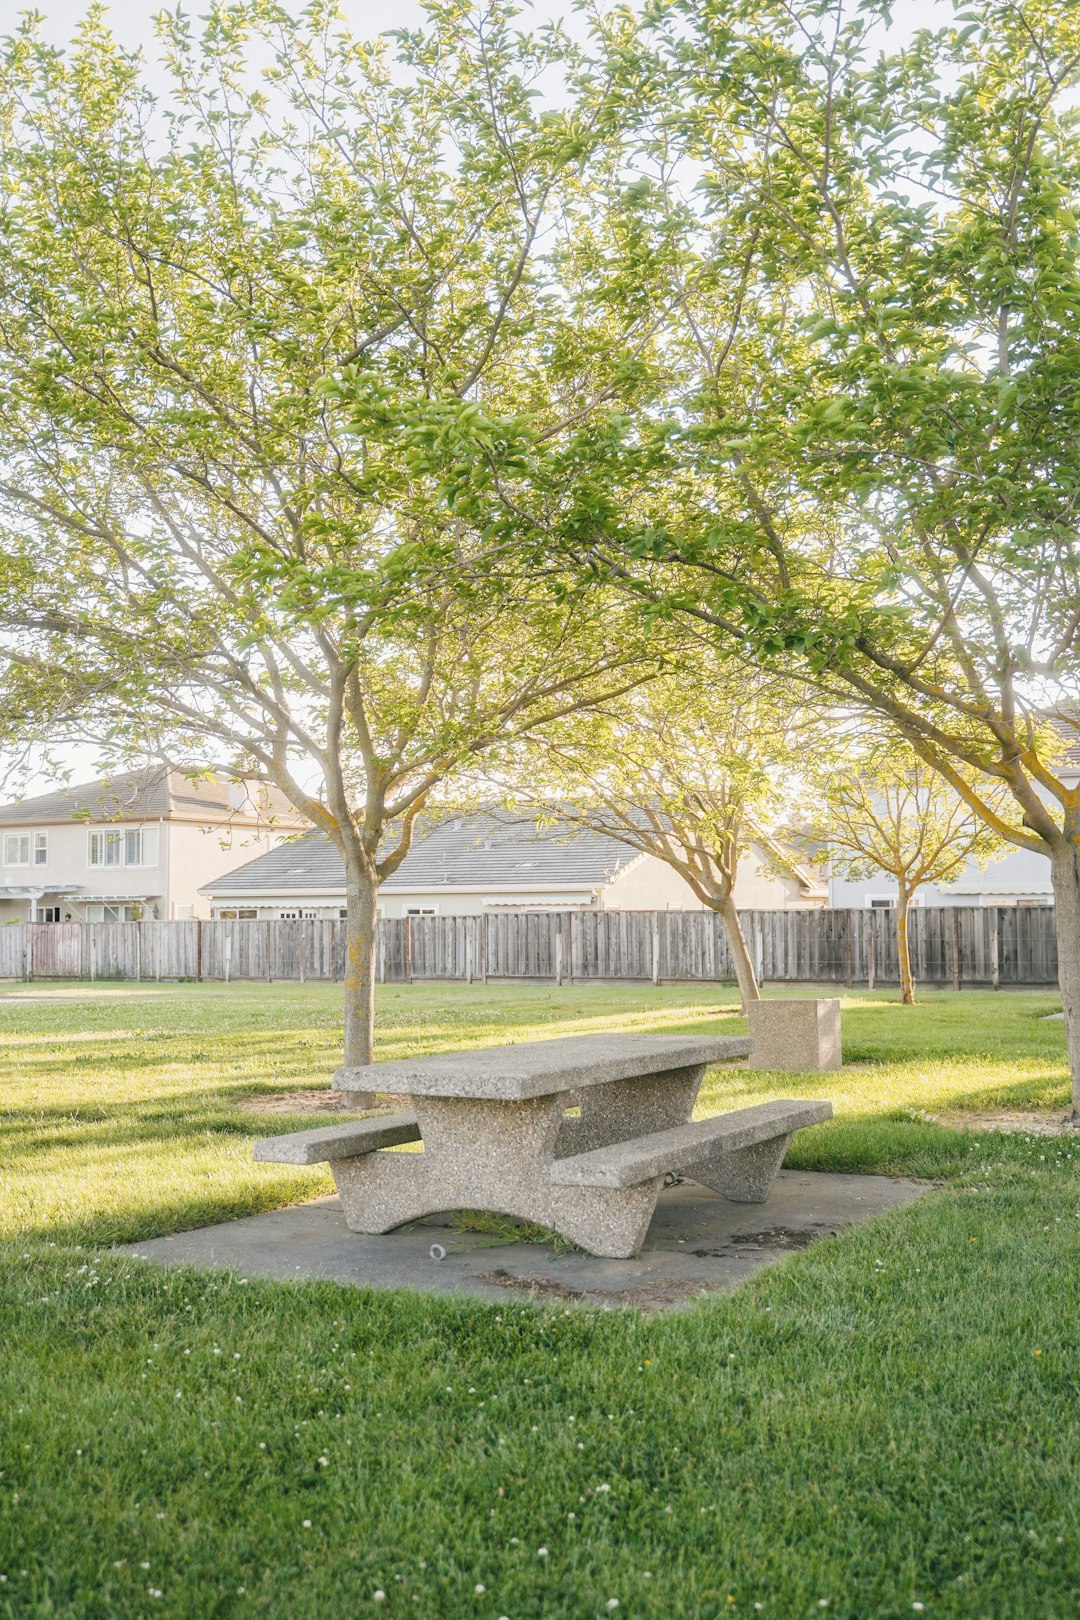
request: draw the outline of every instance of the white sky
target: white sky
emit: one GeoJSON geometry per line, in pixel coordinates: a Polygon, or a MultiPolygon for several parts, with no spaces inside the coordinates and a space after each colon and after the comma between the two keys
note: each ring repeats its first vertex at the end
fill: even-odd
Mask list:
{"type": "MultiPolygon", "coordinates": [[[[424,19],[420,0],[340,0],[350,30],[362,37],[371,37],[397,28],[417,26],[424,19]]],[[[60,48],[67,44],[87,8],[87,0],[9,0],[0,0],[0,33],[9,32],[21,12],[31,8],[42,12],[44,36],[60,48]]],[[[148,63],[148,79],[154,83],[156,44],[153,17],[166,7],[164,0],[116,0],[108,9],[112,29],[127,47],[142,46],[148,63]]],[[[882,44],[894,45],[919,27],[944,25],[953,17],[952,0],[894,0],[894,26],[882,35],[882,44]]],[[[565,21],[573,33],[580,35],[584,21],[575,14],[572,0],[535,0],[523,10],[521,25],[527,29],[558,18],[565,21]]],[[[77,782],[97,775],[99,760],[96,748],[68,746],[56,750],[60,765],[77,782]]],[[[45,770],[20,783],[21,792],[44,792],[56,784],[55,771],[45,770]]],[[[189,1],[183,9],[195,18],[205,13],[202,0],[189,1]]],[[[4,797],[3,769],[5,762],[0,757],[0,797],[4,797]]],[[[296,10],[302,9],[303,0],[295,0],[296,10]]]]}

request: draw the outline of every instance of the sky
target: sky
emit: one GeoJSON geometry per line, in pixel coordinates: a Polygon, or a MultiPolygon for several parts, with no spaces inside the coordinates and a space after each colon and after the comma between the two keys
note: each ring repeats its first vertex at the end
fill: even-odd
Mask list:
{"type": "MultiPolygon", "coordinates": [[[[418,26],[424,18],[420,0],[342,0],[342,8],[352,32],[369,38],[396,28],[418,26]]],[[[44,37],[61,48],[68,43],[87,9],[88,0],[0,0],[0,32],[8,32],[18,12],[31,8],[42,12],[44,37]]],[[[162,0],[116,0],[107,8],[113,29],[127,47],[143,47],[148,63],[147,77],[154,83],[156,46],[153,17],[165,7],[162,0]]],[[[919,27],[945,24],[953,14],[952,0],[896,0],[893,27],[883,36],[882,43],[894,44],[919,27]]],[[[525,9],[521,26],[528,28],[556,18],[565,21],[572,32],[580,34],[583,25],[569,0],[536,0],[525,9]]],[[[97,773],[98,751],[92,747],[66,746],[56,752],[62,768],[75,781],[91,779],[97,773]]],[[[20,782],[21,792],[45,792],[56,783],[55,769],[38,770],[20,782]]],[[[189,0],[184,9],[195,18],[204,12],[203,0],[189,0]]],[[[3,778],[5,762],[0,757],[0,798],[6,797],[3,778]]],[[[302,0],[297,0],[297,10],[302,9],[302,0]]]]}

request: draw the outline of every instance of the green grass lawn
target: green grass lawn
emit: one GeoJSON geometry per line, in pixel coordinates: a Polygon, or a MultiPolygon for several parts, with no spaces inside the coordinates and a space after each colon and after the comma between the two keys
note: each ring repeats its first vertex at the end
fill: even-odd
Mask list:
{"type": "MultiPolygon", "coordinates": [[[[930,994],[914,1010],[859,993],[845,999],[845,1071],[825,1079],[715,1070],[702,1099],[705,1112],[781,1094],[831,1095],[838,1119],[795,1138],[789,1163],[930,1177],[942,1186],[915,1205],[792,1256],[733,1294],[663,1317],[426,1298],[156,1269],[108,1255],[107,1245],[262,1209],[330,1190],[324,1173],[252,1164],[252,1138],[311,1121],[246,1113],[236,1103],[259,1092],[324,1088],[341,1052],[338,997],[332,986],[10,987],[0,1002],[0,1617],[269,1616],[298,1620],[367,1614],[513,1620],[591,1617],[837,1616],[873,1620],[911,1615],[1070,1620],[1080,1611],[1080,1352],[1080,1139],[971,1134],[928,1123],[925,1114],[1002,1106],[1063,1112],[1068,1101],[1062,1025],[1042,1020],[1056,1001],[1040,994],[930,994]]],[[[712,989],[414,986],[382,994],[380,1056],[599,1029],[741,1030],[731,997],[712,989]]]]}

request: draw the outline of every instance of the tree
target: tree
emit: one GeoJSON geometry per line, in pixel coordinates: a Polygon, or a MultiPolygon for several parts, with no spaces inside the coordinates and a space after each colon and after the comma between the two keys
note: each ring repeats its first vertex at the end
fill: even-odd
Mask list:
{"type": "MultiPolygon", "coordinates": [[[[536,244],[544,232],[567,231],[604,150],[582,130],[572,96],[559,113],[534,110],[534,81],[557,64],[563,45],[515,35],[509,8],[431,4],[423,31],[399,37],[400,71],[382,48],[353,42],[322,0],[296,21],[265,0],[216,7],[199,37],[179,13],[159,20],[172,96],[159,106],[94,6],[67,56],[45,47],[27,19],[0,56],[0,359],[0,532],[34,561],[26,615],[8,635],[22,668],[105,695],[80,728],[116,759],[147,755],[194,767],[211,752],[241,773],[275,783],[340,849],[347,886],[346,1066],[371,1061],[374,931],[379,883],[401,863],[428,798],[464,762],[631,685],[647,668],[634,617],[558,567],[529,575],[509,556],[476,566],[479,533],[436,494],[401,426],[414,420],[440,444],[485,413],[581,414],[582,394],[559,395],[573,369],[574,318],[536,244]]],[[[621,357],[619,328],[602,316],[613,366],[621,357]]]]}
{"type": "Polygon", "coordinates": [[[1080,730],[1080,229],[1074,209],[1080,182],[1080,129],[1072,109],[1080,70],[1080,11],[1052,0],[991,0],[886,57],[875,53],[873,34],[889,7],[748,0],[722,7],[687,4],[651,10],[642,28],[620,11],[607,23],[608,117],[624,132],[633,179],[620,209],[610,208],[611,268],[599,294],[607,306],[663,312],[663,367],[652,365],[650,398],[627,429],[625,410],[590,419],[574,443],[518,445],[507,520],[656,606],[710,627],[718,642],[873,716],[943,777],[993,833],[1050,859],[1074,1110],[1080,1120],[1080,796],[1056,766],[1066,740],[1080,730]],[[595,498],[560,507],[552,498],[570,461],[587,468],[595,498]]]}
{"type": "Polygon", "coordinates": [[[852,877],[866,877],[876,870],[886,872],[897,884],[896,926],[901,1002],[913,1005],[915,996],[908,937],[909,908],[921,886],[949,881],[973,858],[982,864],[1003,850],[1004,842],[943,778],[905,750],[883,754],[857,768],[829,774],[822,783],[823,811],[820,838],[836,865],[852,877]]]}
{"type": "Polygon", "coordinates": [[[784,683],[720,659],[699,643],[674,655],[670,672],[571,723],[542,728],[517,768],[533,803],[559,802],[559,819],[607,834],[635,850],[661,859],[681,876],[701,903],[720,915],[744,1006],[761,994],[733,895],[741,859],[754,842],[779,866],[795,862],[771,830],[780,815],[790,810],[790,775],[806,754],[814,728],[811,714],[784,683]]]}

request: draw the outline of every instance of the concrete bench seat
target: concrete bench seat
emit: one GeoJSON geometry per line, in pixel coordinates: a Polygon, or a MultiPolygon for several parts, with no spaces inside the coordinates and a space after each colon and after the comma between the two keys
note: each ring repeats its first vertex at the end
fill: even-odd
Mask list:
{"type": "Polygon", "coordinates": [[[720,1191],[735,1201],[764,1202],[794,1130],[832,1118],[832,1106],[828,1101],[774,1101],[617,1142],[589,1151],[555,1160],[550,1177],[557,1185],[624,1190],[666,1173],[686,1172],[691,1178],[720,1191]]]}
{"type": "Polygon", "coordinates": [[[307,1165],[336,1161],[419,1140],[421,1133],[417,1117],[409,1113],[396,1113],[373,1119],[269,1137],[257,1141],[254,1147],[254,1159],[261,1162],[307,1165]]]}

